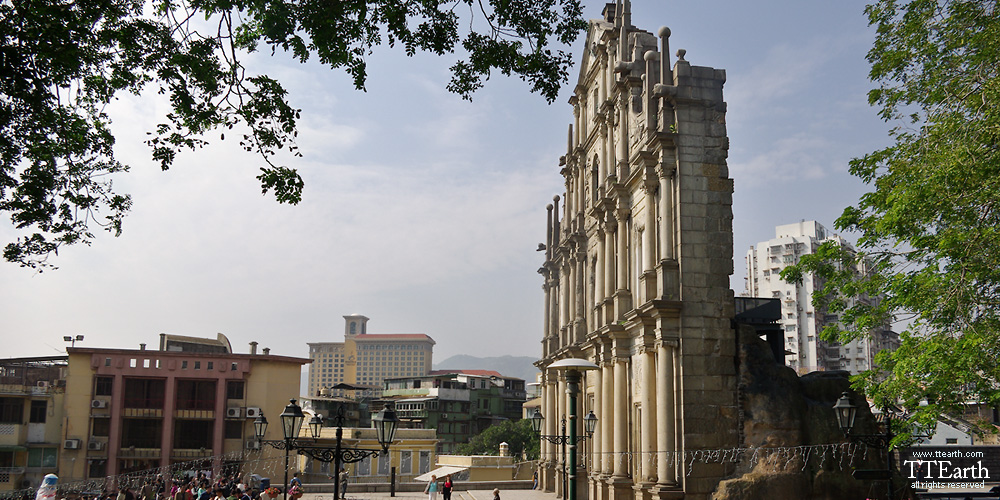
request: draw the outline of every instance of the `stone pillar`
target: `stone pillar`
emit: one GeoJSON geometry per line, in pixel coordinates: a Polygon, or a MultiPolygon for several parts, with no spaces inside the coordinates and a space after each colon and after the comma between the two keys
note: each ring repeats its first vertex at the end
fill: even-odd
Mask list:
{"type": "Polygon", "coordinates": [[[559,289],[558,285],[559,281],[559,277],[558,268],[551,272],[555,274],[549,278],[550,293],[549,294],[550,304],[549,308],[551,312],[550,317],[549,333],[550,351],[556,351],[559,347],[558,343],[559,333],[559,289]]]}
{"type": "Polygon", "coordinates": [[[561,292],[562,303],[561,307],[562,313],[562,322],[559,329],[562,333],[560,347],[564,347],[572,342],[571,338],[571,327],[573,319],[572,299],[573,291],[572,272],[573,266],[567,257],[563,263],[561,275],[562,279],[561,281],[562,293],[561,292]]]}
{"type": "Polygon", "coordinates": [[[613,412],[616,417],[614,424],[613,467],[613,478],[618,479],[625,479],[629,474],[626,457],[629,446],[628,433],[629,409],[627,405],[628,388],[627,379],[626,360],[616,357],[614,363],[614,397],[613,412]]]}
{"type": "MultiPolygon", "coordinates": [[[[547,395],[547,411],[542,432],[546,435],[556,435],[556,418],[552,417],[558,413],[558,401],[559,393],[558,389],[557,376],[553,371],[546,374],[548,390],[547,395]]],[[[545,483],[547,491],[555,491],[558,483],[558,477],[557,470],[559,462],[559,457],[558,450],[556,445],[545,440],[542,440],[546,450],[547,475],[545,483]]]]}
{"type": "Polygon", "coordinates": [[[677,485],[675,473],[676,468],[675,449],[675,423],[674,384],[675,380],[674,369],[674,346],[666,341],[659,341],[656,351],[657,358],[656,385],[657,429],[657,486],[665,488],[671,488],[677,485]]]}
{"type": "Polygon", "coordinates": [[[609,212],[605,233],[605,270],[606,274],[605,283],[605,297],[612,297],[617,289],[616,276],[616,268],[617,262],[615,241],[616,231],[616,224],[613,216],[609,212]]]}
{"type": "Polygon", "coordinates": [[[580,108],[578,104],[574,102],[573,109],[575,128],[575,134],[573,142],[574,149],[581,144],[581,123],[580,108]]]}
{"type": "Polygon", "coordinates": [[[673,242],[674,222],[673,216],[672,183],[670,178],[672,174],[668,170],[665,165],[661,165],[657,172],[659,181],[660,202],[659,207],[660,224],[659,228],[660,260],[674,260],[673,242]]]}
{"type": "Polygon", "coordinates": [[[601,125],[601,133],[602,148],[600,160],[598,163],[597,182],[599,193],[604,193],[605,189],[605,183],[609,166],[613,168],[610,158],[611,154],[609,152],[611,148],[609,126],[606,122],[601,125]]]}
{"type": "MultiPolygon", "coordinates": [[[[628,264],[628,242],[629,238],[626,220],[626,214],[624,209],[616,210],[617,224],[616,236],[617,238],[617,258],[616,267],[617,273],[616,286],[619,291],[628,289],[628,275],[629,271],[628,264]]],[[[623,311],[619,311],[619,318],[620,318],[623,311]]]]}
{"type": "Polygon", "coordinates": [[[656,255],[655,231],[656,225],[656,205],[654,195],[655,184],[647,183],[644,186],[645,216],[645,229],[643,232],[643,271],[651,271],[655,269],[656,255]]]}
{"type": "Polygon", "coordinates": [[[640,395],[641,412],[640,433],[640,454],[639,458],[640,474],[640,482],[645,483],[653,483],[656,479],[656,471],[653,466],[654,457],[656,452],[657,437],[657,428],[656,424],[657,410],[654,400],[654,391],[656,386],[655,367],[655,354],[652,348],[645,347],[641,353],[642,367],[642,373],[640,395]]]}
{"type": "Polygon", "coordinates": [[[594,275],[594,307],[595,313],[593,323],[589,329],[597,329],[606,324],[605,319],[602,314],[602,303],[606,295],[605,284],[606,240],[605,230],[599,223],[596,235],[597,243],[597,249],[595,258],[594,275]]]}
{"type": "Polygon", "coordinates": [[[567,266],[567,273],[568,277],[567,284],[567,294],[568,298],[567,305],[567,321],[564,326],[567,328],[566,345],[576,343],[575,326],[577,319],[578,298],[577,293],[577,287],[579,275],[576,256],[571,256],[567,266]]]}
{"type": "MultiPolygon", "coordinates": [[[[601,455],[603,434],[601,425],[598,425],[590,439],[591,445],[591,456],[590,475],[595,478],[601,474],[602,470],[602,464],[601,455]]],[[[603,386],[603,369],[593,370],[592,380],[594,389],[594,406],[593,411],[599,418],[598,423],[605,417],[603,407],[603,399],[604,395],[603,386]]]]}
{"type": "MultiPolygon", "coordinates": [[[[554,431],[551,435],[561,435],[562,431],[562,420],[568,414],[566,390],[566,382],[562,373],[558,373],[557,408],[557,414],[553,415],[554,431]]],[[[558,457],[557,464],[557,484],[556,491],[558,496],[565,498],[566,457],[564,453],[565,445],[555,445],[555,451],[558,457]]]]}
{"type": "Polygon", "coordinates": [[[601,428],[602,450],[601,470],[604,477],[610,476],[614,470],[614,424],[616,419],[615,408],[615,394],[613,361],[605,359],[601,366],[602,376],[602,391],[606,396],[602,401],[602,411],[599,422],[601,428]]]}
{"type": "MultiPolygon", "coordinates": [[[[625,164],[629,161],[628,148],[629,150],[628,139],[628,117],[629,113],[628,106],[628,101],[631,97],[627,88],[622,94],[621,99],[621,104],[619,112],[619,133],[618,131],[619,146],[618,163],[625,164]]],[[[622,165],[622,169],[618,173],[619,178],[624,179],[624,165],[622,165]]]]}
{"type": "Polygon", "coordinates": [[[576,313],[577,323],[575,326],[577,330],[574,340],[576,342],[582,341],[586,335],[586,323],[585,319],[586,315],[585,298],[586,282],[585,278],[586,274],[585,269],[585,253],[580,252],[576,260],[576,272],[575,289],[577,290],[576,297],[576,313]]]}

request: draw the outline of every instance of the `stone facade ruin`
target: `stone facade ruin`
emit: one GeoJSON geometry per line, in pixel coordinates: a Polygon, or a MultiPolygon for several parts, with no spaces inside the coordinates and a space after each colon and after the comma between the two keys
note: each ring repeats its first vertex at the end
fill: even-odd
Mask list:
{"type": "MultiPolygon", "coordinates": [[[[543,435],[559,435],[559,418],[568,414],[565,376],[546,367],[563,358],[584,358],[600,366],[584,373],[577,416],[592,410],[599,419],[594,435],[580,444],[579,496],[595,500],[708,499],[723,478],[733,473],[733,464],[676,460],[695,450],[717,450],[738,447],[739,433],[733,294],[728,283],[733,270],[732,211],[733,184],[727,166],[726,104],[723,99],[724,70],[692,65],[680,49],[672,64],[668,29],[662,27],[656,35],[632,25],[628,0],[606,6],[602,19],[590,21],[578,82],[570,101],[574,114],[566,155],[559,160],[567,190],[548,207],[545,263],[539,271],[544,278],[545,316],[541,358],[543,435]]],[[[542,441],[541,488],[563,495],[561,447],[542,441]]]]}

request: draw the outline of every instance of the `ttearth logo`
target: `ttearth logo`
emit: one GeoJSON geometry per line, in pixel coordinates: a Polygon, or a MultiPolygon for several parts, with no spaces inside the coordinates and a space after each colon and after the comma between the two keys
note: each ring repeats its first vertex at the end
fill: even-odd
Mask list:
{"type": "Polygon", "coordinates": [[[984,488],[986,481],[997,477],[990,471],[1000,471],[1000,448],[991,446],[934,447],[920,446],[900,450],[901,465],[899,470],[911,483],[914,489],[939,489],[944,488],[963,489],[984,488]]]}

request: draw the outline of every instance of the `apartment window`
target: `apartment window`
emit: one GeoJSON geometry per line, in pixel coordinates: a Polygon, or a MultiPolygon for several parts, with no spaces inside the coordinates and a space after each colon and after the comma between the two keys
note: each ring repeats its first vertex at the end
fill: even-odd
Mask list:
{"type": "Polygon", "coordinates": [[[110,418],[94,418],[92,422],[92,430],[91,435],[95,437],[108,437],[110,432],[110,418]]]}
{"type": "Polygon", "coordinates": [[[124,448],[134,447],[139,448],[160,448],[162,432],[162,419],[126,418],[122,419],[122,435],[121,447],[124,448]]]}
{"type": "Polygon", "coordinates": [[[207,363],[207,370],[212,370],[214,367],[214,362],[210,361],[208,362],[207,363]]]}
{"type": "Polygon", "coordinates": [[[95,378],[94,396],[111,396],[112,393],[114,377],[106,376],[99,376],[95,378]]]}
{"type": "Polygon", "coordinates": [[[23,399],[17,398],[0,398],[0,423],[21,424],[23,423],[23,399]]]}
{"type": "Polygon", "coordinates": [[[29,413],[29,423],[46,423],[47,401],[43,400],[32,400],[29,413]]]}
{"type": "Polygon", "coordinates": [[[224,439],[242,439],[243,421],[239,420],[226,420],[224,427],[224,439]]]}
{"type": "Polygon", "coordinates": [[[177,409],[184,410],[211,410],[215,408],[216,381],[212,380],[208,381],[200,380],[179,380],[177,383],[177,409]]]}
{"type": "Polygon", "coordinates": [[[199,361],[195,361],[194,364],[194,369],[196,370],[200,370],[201,368],[201,362],[199,361]]]}
{"type": "Polygon", "coordinates": [[[56,468],[56,456],[57,458],[56,448],[32,448],[28,449],[27,467],[36,468],[56,468]]]}
{"type": "Polygon", "coordinates": [[[214,420],[182,420],[180,419],[175,421],[175,427],[173,447],[179,449],[197,449],[201,448],[212,449],[213,437],[214,420]]]}
{"type": "Polygon", "coordinates": [[[90,460],[88,467],[88,478],[104,478],[106,475],[106,460],[101,459],[99,460],[90,460]]]}
{"type": "Polygon", "coordinates": [[[124,401],[126,408],[138,408],[161,409],[163,408],[165,389],[165,380],[159,379],[125,378],[124,401]]]}
{"type": "Polygon", "coordinates": [[[956,444],[958,443],[957,438],[946,438],[946,444],[956,444]]]}
{"type": "Polygon", "coordinates": [[[244,381],[240,380],[233,380],[227,382],[227,399],[244,399],[244,387],[245,389],[244,381]]]}

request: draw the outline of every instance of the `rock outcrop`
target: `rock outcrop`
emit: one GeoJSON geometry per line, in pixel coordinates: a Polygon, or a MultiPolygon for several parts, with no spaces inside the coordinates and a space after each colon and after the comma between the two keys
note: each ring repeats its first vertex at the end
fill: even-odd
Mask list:
{"type": "MultiPolygon", "coordinates": [[[[739,372],[740,396],[743,413],[743,446],[755,452],[745,454],[738,475],[720,483],[712,498],[716,500],[751,500],[756,499],[863,500],[873,496],[884,497],[885,482],[857,481],[852,476],[852,468],[885,469],[885,455],[876,450],[867,449],[862,445],[849,445],[838,426],[832,407],[843,392],[851,390],[847,371],[815,372],[799,377],[792,369],[776,363],[770,349],[751,327],[741,326],[739,333],[739,372]]],[[[860,432],[874,432],[874,420],[866,405],[860,405],[856,426],[860,432]]]]}

